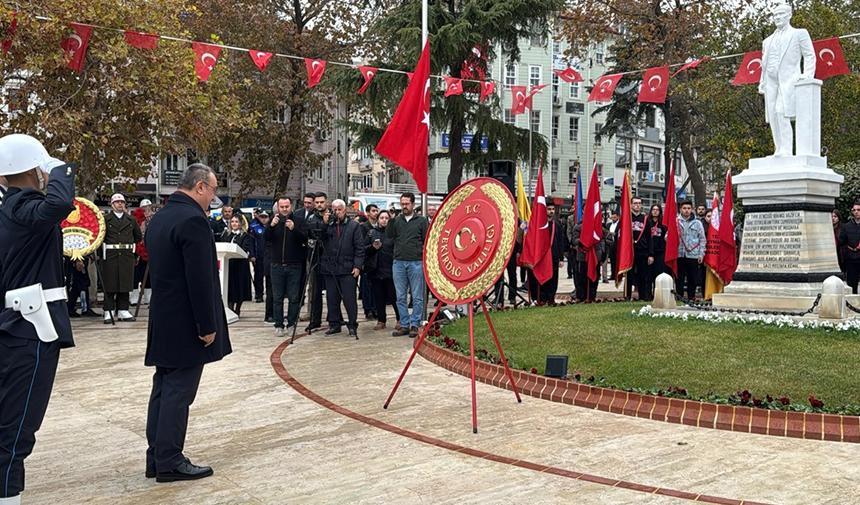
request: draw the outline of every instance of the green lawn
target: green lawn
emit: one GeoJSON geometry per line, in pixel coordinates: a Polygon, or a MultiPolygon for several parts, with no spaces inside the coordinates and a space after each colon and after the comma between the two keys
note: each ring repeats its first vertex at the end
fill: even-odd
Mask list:
{"type": "MultiPolygon", "coordinates": [[[[695,397],[713,393],[723,398],[745,388],[756,396],[790,397],[792,403],[806,404],[809,395],[821,399],[829,406],[860,403],[860,337],[857,333],[741,324],[678,320],[635,316],[630,312],[643,306],[638,303],[609,303],[495,312],[491,315],[507,358],[519,367],[536,368],[543,374],[547,354],[569,355],[569,374],[579,373],[584,377],[604,378],[607,384],[623,387],[664,389],[673,386],[684,388],[695,397]]],[[[484,316],[476,314],[476,348],[483,348],[498,356],[484,316]]],[[[464,318],[449,327],[443,327],[442,332],[468,348],[468,320],[464,318]]]]}

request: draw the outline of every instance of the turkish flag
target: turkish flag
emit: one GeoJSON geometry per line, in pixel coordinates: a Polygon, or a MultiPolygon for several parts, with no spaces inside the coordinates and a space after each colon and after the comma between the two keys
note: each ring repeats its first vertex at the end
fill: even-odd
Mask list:
{"type": "Polygon", "coordinates": [[[362,86],[358,91],[357,94],[363,94],[378,71],[378,68],[372,67],[362,66],[358,66],[358,68],[365,80],[364,84],[362,86]]]}
{"type": "Polygon", "coordinates": [[[720,202],[718,192],[715,192],[712,202],[711,211],[711,219],[709,223],[706,240],[706,248],[704,262],[708,269],[713,275],[718,276],[720,257],[720,250],[721,246],[719,236],[720,224],[720,202]]]}
{"type": "Polygon", "coordinates": [[[702,63],[707,61],[711,59],[710,57],[705,58],[686,63],[677,71],[671,76],[674,77],[683,71],[689,69],[698,67],[702,63]]]}
{"type": "Polygon", "coordinates": [[[475,45],[470,54],[463,63],[461,70],[461,77],[465,79],[478,80],[484,80],[486,76],[487,61],[486,60],[486,51],[479,45],[475,45]]]}
{"type": "Polygon", "coordinates": [[[817,57],[815,77],[822,80],[837,75],[850,74],[850,71],[846,63],[839,39],[839,37],[814,41],[813,46],[817,57]]]}
{"type": "Polygon", "coordinates": [[[551,251],[551,238],[546,206],[546,200],[542,178],[542,165],[538,173],[537,183],[528,227],[523,240],[523,251],[517,262],[519,266],[532,269],[536,279],[539,283],[544,284],[553,277],[553,263],[551,251]]]}
{"type": "Polygon", "coordinates": [[[319,84],[324,72],[326,64],[326,61],[322,60],[316,60],[305,57],[304,61],[306,65],[308,76],[308,88],[311,88],[319,84]]]}
{"type": "Polygon", "coordinates": [[[273,53],[261,51],[250,49],[249,54],[255,64],[260,70],[262,72],[264,72],[273,56],[273,53]]]}
{"type": "Polygon", "coordinates": [[[70,26],[75,30],[74,34],[64,40],[61,44],[61,48],[64,50],[69,61],[67,65],[68,68],[77,71],[81,71],[83,64],[86,51],[93,27],[89,25],[84,25],[70,22],[70,26]]]}
{"type": "Polygon", "coordinates": [[[220,46],[197,42],[193,42],[193,49],[196,55],[195,64],[195,71],[200,82],[206,82],[210,76],[220,54],[221,50],[220,46]]]}
{"type": "Polygon", "coordinates": [[[632,231],[631,194],[629,179],[629,173],[625,172],[624,180],[622,189],[619,222],[616,231],[617,254],[616,287],[620,285],[625,274],[632,269],[634,258],[632,231]]]}
{"type": "Polygon", "coordinates": [[[406,72],[407,78],[409,83],[412,79],[414,74],[413,72],[406,72]]]}
{"type": "Polygon", "coordinates": [[[615,74],[611,75],[606,75],[599,78],[592,90],[587,100],[589,102],[594,101],[607,102],[611,100],[614,90],[622,75],[620,74],[615,74]]]}
{"type": "Polygon", "coordinates": [[[563,81],[570,83],[580,82],[584,82],[583,77],[576,71],[569,66],[567,69],[563,71],[553,70],[553,72],[559,76],[563,81]]]}
{"type": "Polygon", "coordinates": [[[444,95],[446,97],[453,95],[462,95],[463,91],[462,84],[462,79],[453,77],[444,77],[446,85],[446,89],[444,95]]]}
{"type": "Polygon", "coordinates": [[[731,171],[727,171],[726,184],[724,192],[722,212],[720,217],[719,240],[720,241],[718,274],[724,284],[729,284],[737,267],[737,255],[733,221],[733,199],[732,194],[731,171]]]}
{"type": "Polygon", "coordinates": [[[17,12],[11,12],[12,19],[9,28],[8,32],[9,38],[2,41],[2,54],[6,54],[11,47],[15,34],[17,27],[18,22],[17,17],[17,12]]]}
{"type": "Polygon", "coordinates": [[[493,81],[481,81],[480,98],[478,103],[482,103],[490,94],[492,94],[497,84],[493,81]]]}
{"type": "Polygon", "coordinates": [[[124,33],[125,40],[130,45],[137,48],[153,50],[157,48],[158,41],[160,37],[159,35],[127,30],[124,33]]]}
{"type": "Polygon", "coordinates": [[[547,86],[546,84],[544,85],[540,85],[532,87],[530,92],[526,97],[525,102],[525,106],[531,110],[533,110],[533,106],[532,99],[534,95],[547,86]]]}
{"type": "Polygon", "coordinates": [[[752,51],[744,54],[743,60],[732,83],[734,85],[755,84],[760,82],[762,71],[762,51],[752,51]]]}
{"type": "Polygon", "coordinates": [[[668,89],[669,73],[669,66],[662,66],[664,67],[653,68],[646,70],[642,80],[642,84],[638,98],[638,102],[643,103],[655,103],[660,104],[665,103],[668,89]]]}
{"type": "Polygon", "coordinates": [[[524,113],[525,111],[527,95],[526,86],[511,86],[512,101],[511,110],[511,115],[513,116],[524,113]]]}
{"type": "Polygon", "coordinates": [[[597,164],[596,160],[593,169],[584,209],[580,238],[580,243],[586,251],[587,269],[587,276],[593,282],[597,282],[598,272],[598,264],[596,248],[603,238],[603,229],[600,197],[599,182],[597,174],[597,164]]]}
{"type": "Polygon", "coordinates": [[[677,276],[677,266],[679,242],[679,232],[678,221],[677,200],[675,186],[675,182],[674,159],[670,163],[670,171],[668,184],[666,192],[665,207],[662,219],[662,224],[666,227],[665,246],[665,264],[671,268],[676,278],[677,276]]]}
{"type": "Polygon", "coordinates": [[[430,63],[429,40],[426,40],[413,76],[389,125],[376,147],[377,152],[411,173],[421,193],[427,193],[427,173],[430,112],[430,63]]]}

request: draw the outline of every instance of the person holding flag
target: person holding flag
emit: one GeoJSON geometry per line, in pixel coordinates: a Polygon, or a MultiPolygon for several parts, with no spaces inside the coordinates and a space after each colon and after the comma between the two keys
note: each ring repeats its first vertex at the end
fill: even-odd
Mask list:
{"type": "Polygon", "coordinates": [[[551,226],[548,208],[548,204],[544,191],[541,166],[538,172],[537,183],[531,211],[531,218],[527,226],[524,222],[520,227],[525,231],[523,241],[523,251],[518,260],[517,265],[528,270],[528,278],[527,282],[529,295],[533,302],[539,302],[543,300],[541,286],[551,280],[556,269],[553,264],[551,249],[555,222],[551,226]]]}
{"type": "Polygon", "coordinates": [[[625,172],[620,205],[619,223],[616,227],[616,260],[615,283],[617,288],[622,282],[623,277],[627,284],[624,290],[626,299],[630,299],[631,287],[628,277],[628,273],[633,267],[634,259],[631,202],[631,196],[629,176],[629,172],[625,172]]]}
{"type": "Polygon", "coordinates": [[[576,252],[577,273],[576,286],[576,297],[579,302],[596,299],[599,263],[605,258],[605,246],[604,237],[609,237],[609,231],[603,227],[598,177],[596,163],[589,186],[587,199],[584,206],[583,219],[581,223],[576,225],[572,234],[572,239],[576,252]]]}

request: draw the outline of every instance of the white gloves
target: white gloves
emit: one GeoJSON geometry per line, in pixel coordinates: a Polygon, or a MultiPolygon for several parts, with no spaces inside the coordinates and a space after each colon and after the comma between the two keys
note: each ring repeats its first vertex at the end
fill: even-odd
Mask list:
{"type": "Polygon", "coordinates": [[[38,165],[42,172],[50,174],[50,173],[54,168],[65,165],[66,163],[55,158],[47,158],[38,165]]]}

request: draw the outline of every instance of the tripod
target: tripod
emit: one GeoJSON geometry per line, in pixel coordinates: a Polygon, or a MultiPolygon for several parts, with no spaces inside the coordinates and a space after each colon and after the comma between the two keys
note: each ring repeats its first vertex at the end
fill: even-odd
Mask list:
{"type": "MultiPolygon", "coordinates": [[[[308,262],[308,269],[302,284],[300,301],[298,313],[301,314],[301,311],[304,306],[307,295],[307,287],[311,276],[319,265],[319,246],[318,241],[314,239],[314,244],[311,248],[311,253],[308,262]]],[[[291,345],[294,341],[295,336],[297,329],[298,321],[292,326],[293,330],[289,340],[291,345]]]]}

